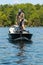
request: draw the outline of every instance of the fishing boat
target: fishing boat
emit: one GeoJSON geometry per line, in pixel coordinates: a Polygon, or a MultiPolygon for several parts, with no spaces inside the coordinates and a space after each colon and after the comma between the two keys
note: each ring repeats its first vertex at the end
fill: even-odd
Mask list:
{"type": "Polygon", "coordinates": [[[24,30],[20,30],[18,25],[14,25],[10,27],[9,32],[9,38],[15,40],[26,40],[30,41],[32,37],[32,34],[28,32],[30,31],[24,30]]]}

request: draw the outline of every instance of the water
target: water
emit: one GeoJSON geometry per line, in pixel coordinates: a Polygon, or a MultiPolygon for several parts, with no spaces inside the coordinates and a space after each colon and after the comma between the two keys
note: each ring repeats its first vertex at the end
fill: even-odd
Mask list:
{"type": "Polygon", "coordinates": [[[31,31],[29,32],[33,34],[32,38],[32,42],[31,43],[29,42],[22,42],[24,41],[20,42],[14,42],[14,43],[8,40],[8,29],[10,28],[4,27],[6,28],[0,27],[0,65],[43,65],[43,27],[34,27],[30,28],[32,27],[27,28],[27,30],[31,31]]]}

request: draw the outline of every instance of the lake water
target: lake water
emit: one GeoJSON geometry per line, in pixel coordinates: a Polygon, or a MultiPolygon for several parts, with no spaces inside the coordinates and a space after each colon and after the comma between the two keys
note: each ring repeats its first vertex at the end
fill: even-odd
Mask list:
{"type": "Polygon", "coordinates": [[[30,28],[32,27],[27,28],[27,30],[31,31],[29,32],[33,34],[32,38],[32,42],[31,43],[29,42],[22,42],[24,41],[20,42],[14,42],[14,43],[8,40],[9,36],[8,38],[8,32],[9,28],[5,27],[6,28],[0,27],[0,65],[43,65],[43,27],[34,27],[30,28]]]}

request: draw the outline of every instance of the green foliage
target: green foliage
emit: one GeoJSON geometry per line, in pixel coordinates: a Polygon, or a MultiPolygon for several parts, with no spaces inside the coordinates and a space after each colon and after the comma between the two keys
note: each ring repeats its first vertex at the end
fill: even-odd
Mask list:
{"type": "Polygon", "coordinates": [[[23,9],[23,10],[25,14],[25,18],[27,21],[25,24],[29,26],[43,26],[43,5],[38,4],[34,5],[29,3],[25,4],[20,4],[10,5],[6,4],[4,5],[0,5],[0,26],[10,26],[16,23],[16,16],[18,12],[19,9],[23,9]]]}
{"type": "Polygon", "coordinates": [[[41,6],[42,5],[39,4],[35,5],[36,9],[36,10],[40,10],[41,6]]]}

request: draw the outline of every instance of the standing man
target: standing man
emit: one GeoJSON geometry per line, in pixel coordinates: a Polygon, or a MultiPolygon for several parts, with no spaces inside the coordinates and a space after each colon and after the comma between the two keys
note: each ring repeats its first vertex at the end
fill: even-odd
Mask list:
{"type": "Polygon", "coordinates": [[[17,19],[16,17],[17,21],[17,22],[19,26],[19,27],[21,30],[25,29],[24,22],[24,14],[23,10],[19,9],[19,11],[17,15],[17,19]]]}

